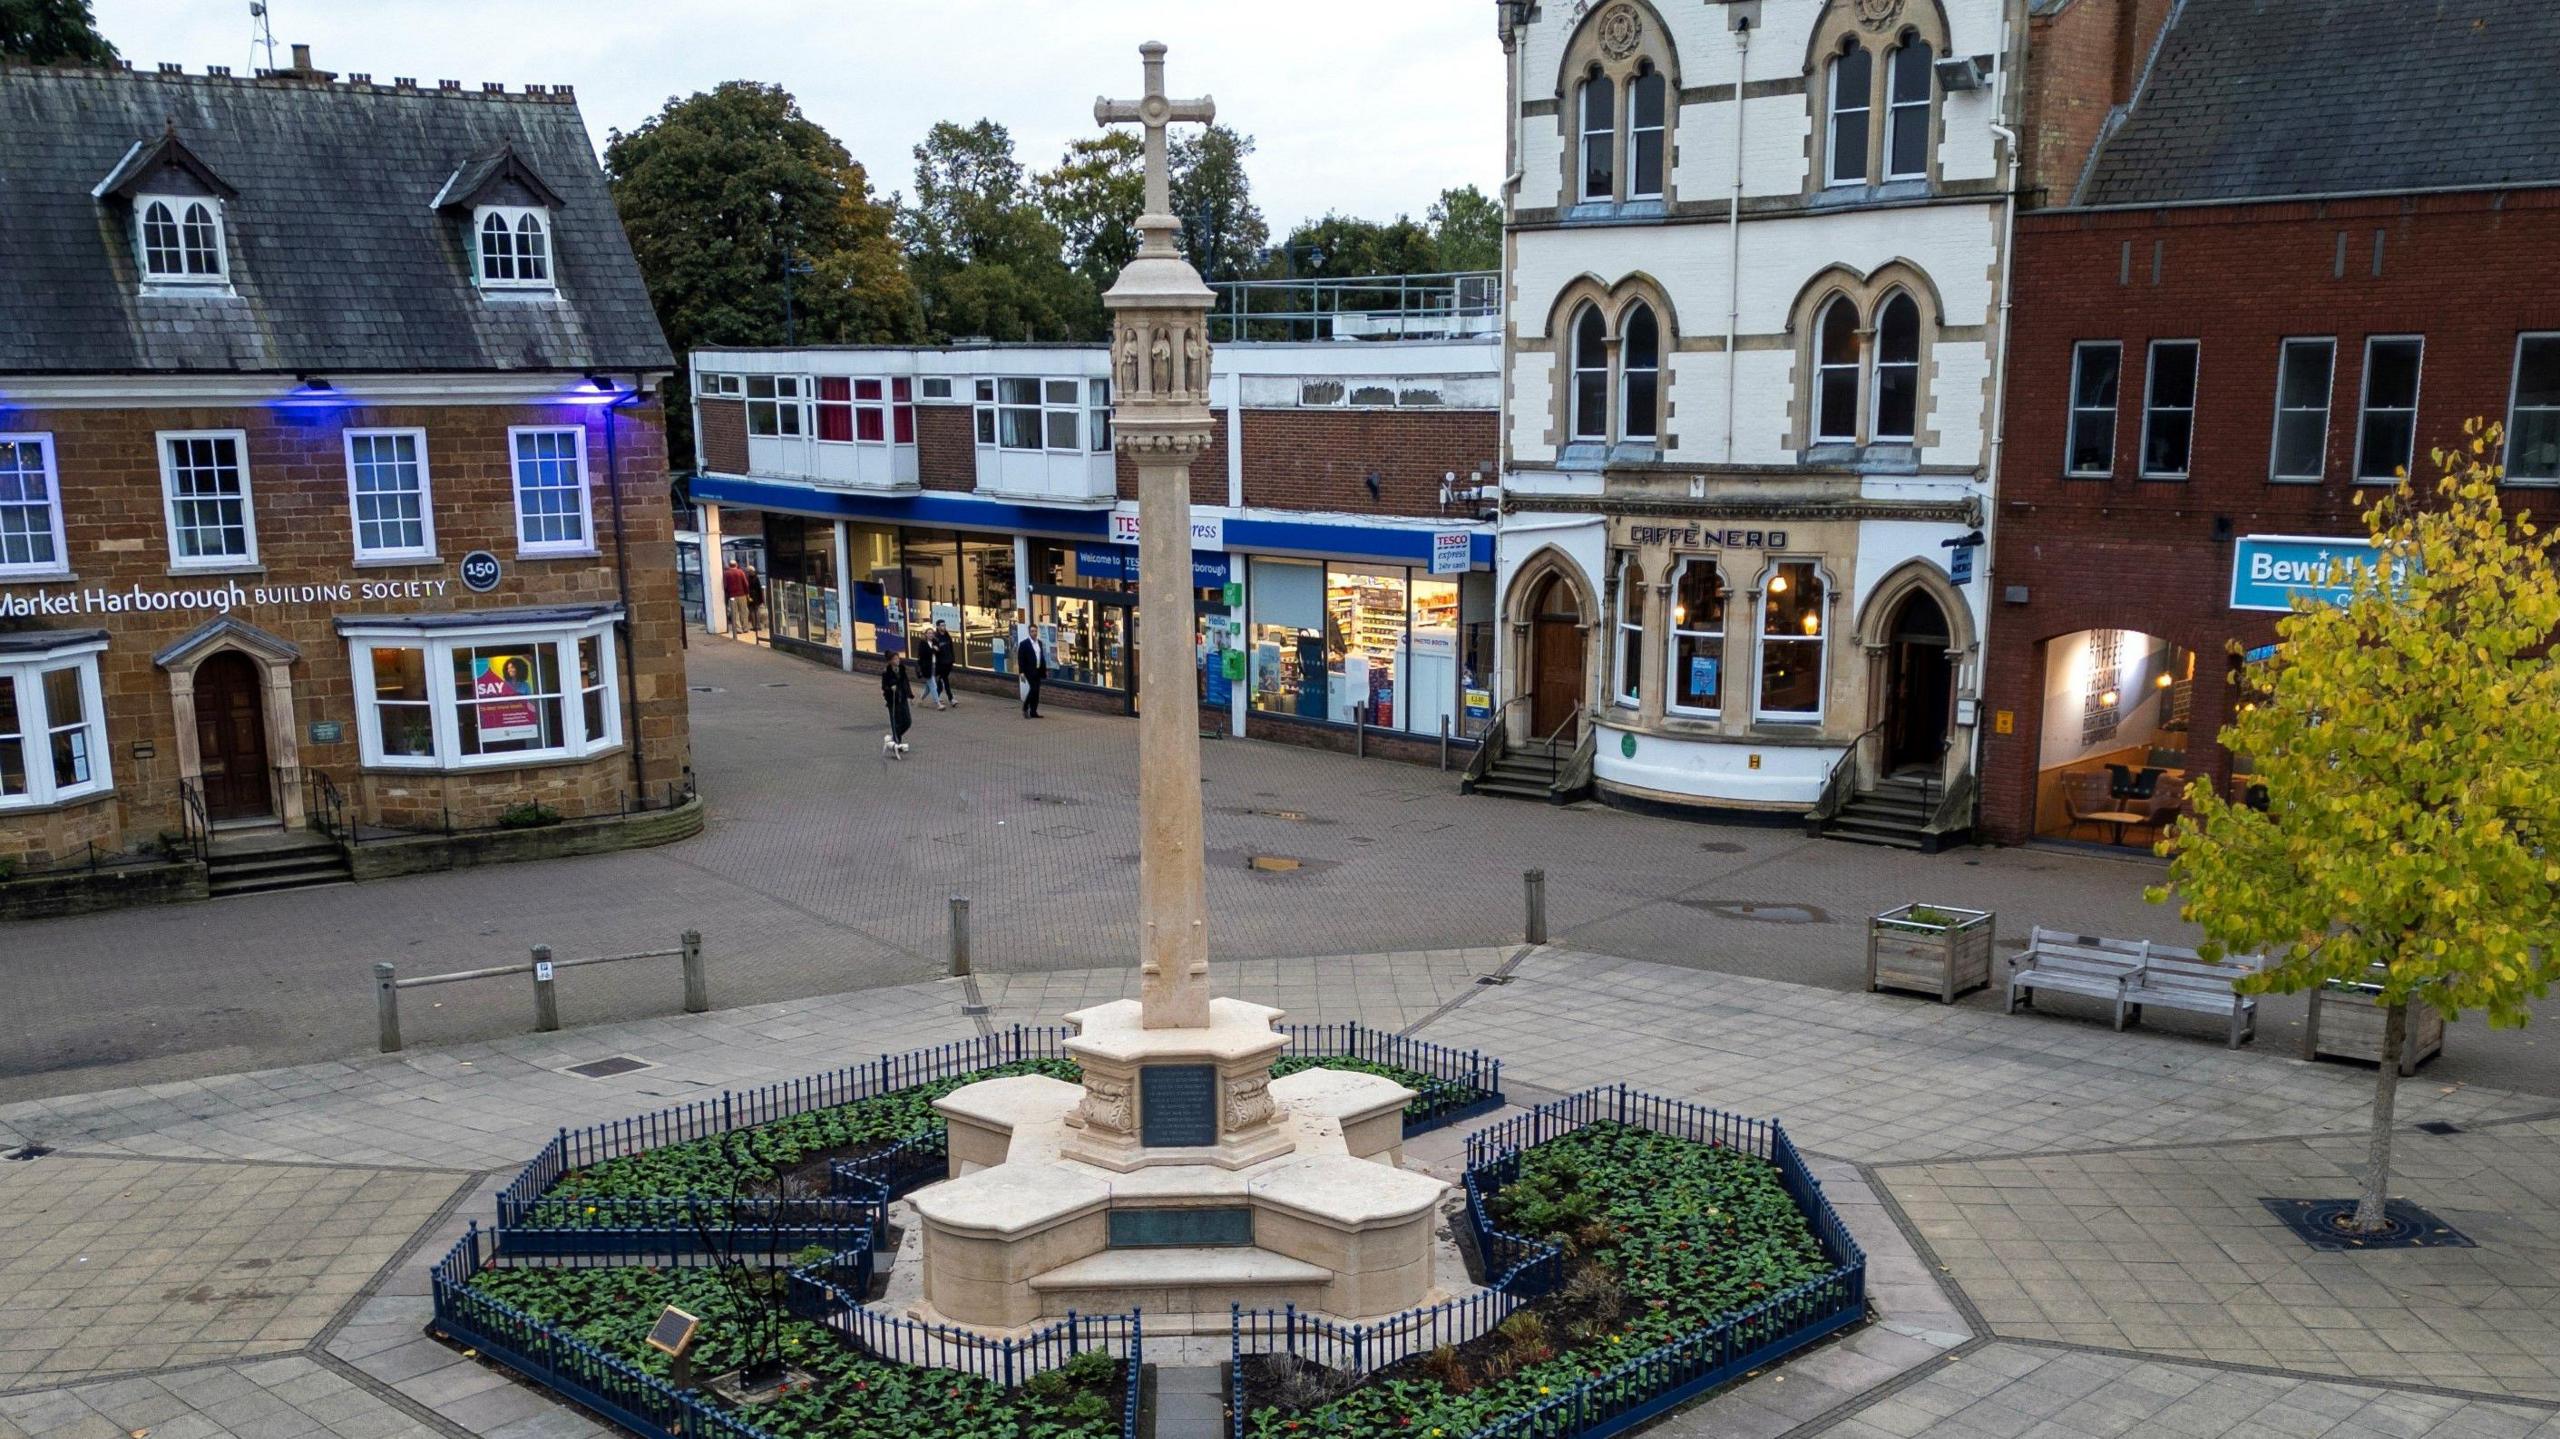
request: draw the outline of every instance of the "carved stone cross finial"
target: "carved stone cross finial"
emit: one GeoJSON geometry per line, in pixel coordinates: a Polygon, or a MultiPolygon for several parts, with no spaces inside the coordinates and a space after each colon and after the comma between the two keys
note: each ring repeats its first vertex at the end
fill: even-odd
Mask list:
{"type": "MultiPolygon", "coordinates": [[[[1164,85],[1166,45],[1152,41],[1140,46],[1144,67],[1145,89],[1142,99],[1131,101],[1096,100],[1095,115],[1098,125],[1136,123],[1144,127],[1145,165],[1145,210],[1147,218],[1172,218],[1167,130],[1172,123],[1213,123],[1217,112],[1213,98],[1205,96],[1190,100],[1168,99],[1164,85]]],[[[1171,238],[1152,227],[1148,227],[1148,243],[1171,238]]]]}

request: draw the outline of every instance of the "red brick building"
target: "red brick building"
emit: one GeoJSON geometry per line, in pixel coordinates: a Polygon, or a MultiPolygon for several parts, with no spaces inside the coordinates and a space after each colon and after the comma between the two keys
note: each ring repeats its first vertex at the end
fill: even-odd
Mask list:
{"type": "MultiPolygon", "coordinates": [[[[1103,347],[967,344],[944,347],[703,350],[693,356],[699,473],[689,484],[709,534],[743,511],[759,517],[766,551],[765,603],[742,617],[755,638],[845,668],[903,651],[939,621],[955,636],[960,671],[988,690],[1011,690],[1018,640],[1035,636],[1049,657],[1049,698],[1123,712],[1165,674],[1196,685],[1207,722],[1239,735],[1435,756],[1443,727],[1462,745],[1491,721],[1492,522],[1482,486],[1498,456],[1496,342],[1457,332],[1444,307],[1434,337],[1219,344],[1212,367],[1217,439],[1193,467],[1195,622],[1166,663],[1137,633],[1135,468],[1111,448],[1109,355],[1103,347]]],[[[1404,322],[1361,312],[1325,319],[1346,329],[1404,322]]],[[[709,627],[732,628],[715,605],[709,627]]]]}
{"type": "Polygon", "coordinates": [[[553,851],[667,836],[683,823],[620,824],[630,811],[685,809],[690,760],[660,418],[650,396],[671,363],[574,102],[565,90],[504,91],[320,73],[298,51],[295,69],[252,77],[8,67],[0,80],[0,244],[12,282],[0,291],[0,880],[0,913],[75,907],[96,899],[248,887],[504,856],[511,846],[472,837],[508,824],[546,832],[512,848],[553,851]]]}
{"type": "Polygon", "coordinates": [[[2003,843],[2045,837],[2146,845],[2192,773],[2244,789],[2246,765],[2215,742],[2307,561],[2356,551],[2366,531],[2357,507],[2406,467],[2431,474],[2430,448],[2453,445],[2473,417],[2508,426],[2506,462],[2518,504],[2547,509],[2560,478],[2560,301],[2549,281],[2560,252],[2559,11],[2538,0],[2407,5],[2395,0],[2254,0],[2250,5],[2079,0],[2038,18],[2031,189],[2053,205],[2019,217],[2003,467],[1994,540],[1982,831],[2003,843]],[[2117,111],[2092,118],[2066,105],[2108,77],[2131,77],[2117,111]]]}

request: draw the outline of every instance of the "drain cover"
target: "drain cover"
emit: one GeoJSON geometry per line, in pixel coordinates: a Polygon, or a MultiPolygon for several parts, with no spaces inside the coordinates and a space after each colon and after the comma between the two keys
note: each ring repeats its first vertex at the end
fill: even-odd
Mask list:
{"type": "Polygon", "coordinates": [[[13,1161],[31,1161],[48,1155],[54,1152],[48,1147],[36,1144],[30,1144],[5,1154],[6,1159],[13,1161]]]}
{"type": "Polygon", "coordinates": [[[1829,923],[1828,913],[1817,907],[1787,903],[1700,899],[1678,901],[1684,906],[1729,919],[1761,923],[1791,925],[1829,923]]]}
{"type": "Polygon", "coordinates": [[[1514,982],[1515,976],[1506,974],[1479,976],[1475,982],[1478,986],[1506,986],[1514,982]]]}
{"type": "Polygon", "coordinates": [[[1700,847],[1705,852],[1724,854],[1746,853],[1746,846],[1732,842],[1712,841],[1703,843],[1700,847]]]}
{"type": "Polygon", "coordinates": [[[2461,1125],[2452,1122],[2439,1120],[2422,1123],[2416,1126],[2422,1132],[2437,1136],[2447,1136],[2466,1132],[2461,1125]]]}
{"type": "Polygon", "coordinates": [[[570,1067],[564,1072],[591,1079],[604,1079],[641,1071],[654,1067],[648,1062],[629,1056],[614,1056],[570,1067]]]}

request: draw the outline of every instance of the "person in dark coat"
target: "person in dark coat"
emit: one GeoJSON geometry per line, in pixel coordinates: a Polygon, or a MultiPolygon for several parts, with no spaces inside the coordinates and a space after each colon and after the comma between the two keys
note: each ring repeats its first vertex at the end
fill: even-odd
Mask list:
{"type": "Polygon", "coordinates": [[[1022,712],[1026,718],[1041,718],[1039,711],[1041,691],[1048,669],[1043,649],[1034,632],[1026,630],[1017,644],[1016,661],[1023,689],[1022,712]]]}
{"type": "Polygon", "coordinates": [[[927,689],[938,710],[957,707],[956,693],[952,689],[951,680],[956,664],[956,643],[944,623],[937,621],[932,633],[928,638],[925,658],[927,689]]]}
{"type": "Polygon", "coordinates": [[[890,728],[884,739],[883,754],[903,760],[910,748],[903,738],[912,725],[912,687],[903,655],[892,654],[888,659],[882,673],[882,690],[890,728]]]}

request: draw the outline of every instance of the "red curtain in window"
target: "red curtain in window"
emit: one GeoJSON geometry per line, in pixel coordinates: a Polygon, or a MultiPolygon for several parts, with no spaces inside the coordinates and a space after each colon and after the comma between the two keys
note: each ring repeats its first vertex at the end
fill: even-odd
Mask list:
{"type": "Polygon", "coordinates": [[[892,411],[895,443],[902,445],[915,444],[915,413],[912,401],[912,381],[905,379],[897,379],[892,382],[893,407],[892,411]]]}
{"type": "Polygon", "coordinates": [[[881,407],[883,392],[881,380],[867,379],[854,382],[853,397],[856,403],[854,418],[856,437],[862,441],[876,443],[885,440],[885,419],[881,407]]]}
{"type": "Polygon", "coordinates": [[[847,442],[854,438],[850,397],[850,381],[841,377],[818,377],[817,438],[823,441],[847,442]]]}

